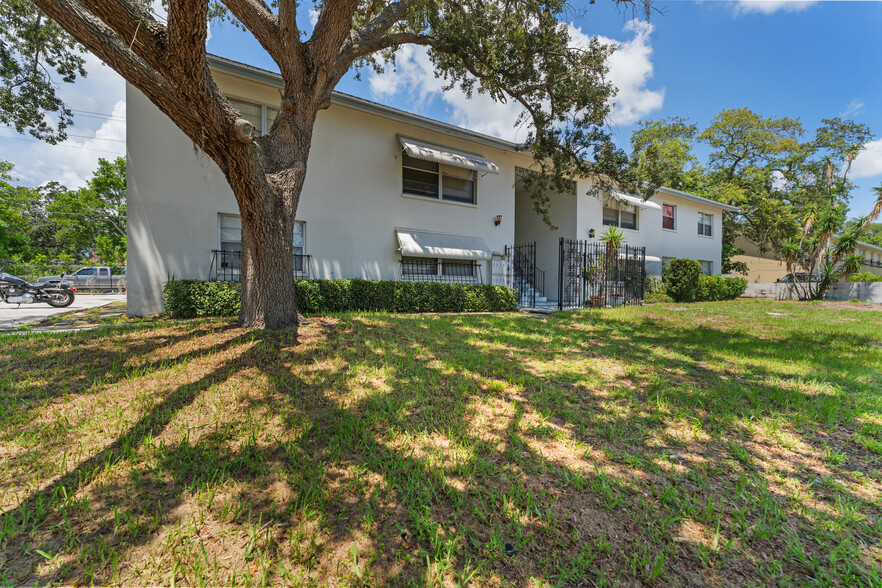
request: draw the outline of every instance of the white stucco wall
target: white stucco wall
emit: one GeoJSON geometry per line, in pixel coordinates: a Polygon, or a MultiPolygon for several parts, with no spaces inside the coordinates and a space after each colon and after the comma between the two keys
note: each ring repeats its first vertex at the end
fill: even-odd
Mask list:
{"type": "MultiPolygon", "coordinates": [[[[720,275],[722,243],[722,210],[711,204],[701,204],[679,197],[658,192],[650,200],[658,205],[667,204],[676,206],[676,221],[675,230],[662,229],[662,211],[648,208],[639,208],[637,230],[623,229],[627,246],[646,247],[646,256],[681,258],[711,261],[714,275],[720,275]],[[697,226],[699,211],[713,216],[712,236],[708,237],[698,234],[697,226]]],[[[593,228],[596,240],[608,229],[602,223],[603,198],[588,195],[581,185],[578,204],[577,225],[573,238],[588,239],[588,231],[593,228]]]]}
{"type": "Polygon", "coordinates": [[[536,242],[536,267],[545,272],[545,289],[543,293],[548,300],[558,300],[559,254],[559,241],[561,237],[572,238],[576,231],[577,223],[577,197],[571,194],[555,193],[550,196],[549,219],[557,228],[553,229],[544,223],[542,217],[533,211],[533,201],[525,189],[516,183],[515,188],[515,240],[517,244],[536,242]]]}
{"type": "MultiPolygon", "coordinates": [[[[318,115],[307,175],[296,218],[306,223],[306,253],[312,256],[313,278],[397,279],[400,265],[394,229],[403,228],[483,238],[491,251],[502,252],[506,244],[514,243],[514,162],[524,156],[346,106],[335,105],[318,115]],[[477,177],[477,205],[461,205],[402,195],[401,147],[397,134],[460,150],[478,153],[497,164],[502,172],[477,177]],[[496,214],[504,217],[500,226],[493,225],[496,214]]],[[[127,87],[128,198],[129,250],[129,312],[134,315],[146,315],[162,311],[161,287],[170,277],[208,279],[214,249],[218,247],[218,213],[238,214],[237,204],[219,168],[139,92],[127,87]]],[[[215,74],[219,85],[228,95],[272,106],[279,101],[277,88],[221,72],[215,74]]],[[[483,281],[490,284],[490,261],[485,261],[483,281]]]]}

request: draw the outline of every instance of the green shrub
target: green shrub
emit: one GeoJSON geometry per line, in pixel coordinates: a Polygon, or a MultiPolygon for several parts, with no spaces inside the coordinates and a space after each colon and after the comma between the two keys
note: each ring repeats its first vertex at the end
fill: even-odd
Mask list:
{"type": "Polygon", "coordinates": [[[747,286],[747,281],[743,278],[730,278],[718,276],[709,276],[701,275],[699,278],[697,295],[695,301],[718,301],[735,299],[743,294],[747,286]]]}
{"type": "Polygon", "coordinates": [[[701,265],[697,261],[683,258],[673,260],[664,266],[663,273],[666,293],[676,302],[692,302],[697,299],[699,287],[699,279],[701,275],[701,265]]]}
{"type": "Polygon", "coordinates": [[[849,275],[847,279],[848,282],[882,282],[882,275],[877,275],[870,272],[861,272],[849,275]]]}
{"type": "Polygon", "coordinates": [[[665,303],[669,303],[674,302],[672,298],[662,290],[654,292],[647,293],[644,298],[644,303],[647,304],[665,303]]]}
{"type": "MultiPolygon", "coordinates": [[[[295,282],[298,305],[303,314],[352,311],[379,311],[409,313],[434,312],[451,312],[512,311],[517,309],[517,295],[511,288],[486,285],[472,285],[419,282],[374,281],[355,279],[351,280],[301,280],[295,282]]],[[[175,318],[190,318],[200,316],[228,316],[238,314],[240,306],[240,288],[238,282],[221,282],[171,279],[164,287],[166,311],[175,318]]]]}

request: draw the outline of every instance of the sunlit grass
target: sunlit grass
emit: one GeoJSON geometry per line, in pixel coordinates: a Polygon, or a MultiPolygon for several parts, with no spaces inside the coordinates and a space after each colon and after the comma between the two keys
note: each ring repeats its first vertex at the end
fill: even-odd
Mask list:
{"type": "Polygon", "coordinates": [[[743,584],[882,585],[882,312],[794,302],[742,301],[731,303],[649,306],[537,317],[521,314],[429,316],[365,314],[313,318],[299,335],[246,332],[223,320],[135,323],[89,333],[19,336],[0,353],[0,581],[14,585],[40,583],[335,585],[500,585],[700,585],[743,584]]]}

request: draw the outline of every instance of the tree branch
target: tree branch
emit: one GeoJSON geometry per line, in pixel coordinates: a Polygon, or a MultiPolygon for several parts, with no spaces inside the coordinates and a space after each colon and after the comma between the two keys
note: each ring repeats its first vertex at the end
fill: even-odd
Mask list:
{"type": "Polygon", "coordinates": [[[340,49],[352,30],[353,17],[358,6],[360,0],[326,0],[308,44],[310,49],[313,67],[325,67],[330,70],[334,65],[340,49]]]}
{"type": "Polygon", "coordinates": [[[127,44],[116,32],[74,0],[34,0],[35,4],[48,16],[57,22],[83,45],[143,93],[167,115],[197,144],[202,145],[201,128],[199,120],[189,112],[183,111],[179,105],[179,99],[175,91],[166,80],[127,44]]]}
{"type": "Polygon", "coordinates": [[[80,0],[83,6],[106,25],[113,29],[122,41],[128,45],[135,53],[139,55],[157,72],[163,72],[166,66],[165,58],[167,54],[167,30],[165,26],[154,19],[152,15],[139,4],[132,0],[80,0]]]}
{"type": "MultiPolygon", "coordinates": [[[[254,36],[274,59],[280,59],[279,30],[278,20],[267,5],[261,0],[221,0],[232,13],[254,36]]],[[[283,6],[293,0],[285,0],[280,7],[280,15],[283,11],[283,6]]]]}
{"type": "Polygon", "coordinates": [[[342,46],[333,67],[334,72],[343,67],[347,70],[354,61],[358,58],[394,45],[412,41],[401,41],[397,43],[387,43],[389,30],[399,21],[405,17],[411,5],[412,0],[402,0],[388,4],[380,14],[369,22],[351,31],[349,37],[342,46]]]}

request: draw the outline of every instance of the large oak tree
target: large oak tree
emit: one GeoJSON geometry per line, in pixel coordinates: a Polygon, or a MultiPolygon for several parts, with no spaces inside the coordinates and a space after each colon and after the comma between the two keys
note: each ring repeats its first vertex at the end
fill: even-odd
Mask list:
{"type": "MultiPolygon", "coordinates": [[[[562,0],[507,0],[499,3],[480,0],[326,0],[316,2],[317,20],[308,38],[298,26],[297,0],[276,0],[271,7],[261,0],[167,0],[168,23],[160,22],[140,0],[33,0],[45,14],[147,96],[164,113],[222,170],[236,197],[242,220],[242,308],[239,321],[246,326],[276,329],[297,325],[292,248],[293,223],[305,178],[316,114],[330,105],[331,91],[352,67],[385,64],[402,44],[426,46],[438,74],[467,91],[486,92],[499,101],[516,100],[532,133],[527,143],[537,161],[532,179],[538,213],[548,208],[541,195],[544,189],[564,186],[569,176],[589,175],[606,180],[619,176],[627,158],[613,146],[604,126],[615,90],[606,78],[606,61],[613,48],[594,41],[589,47],[573,47],[563,20],[574,8],[562,0]],[[278,66],[283,82],[280,112],[267,133],[259,137],[220,92],[205,59],[209,19],[222,11],[254,36],[278,66]]],[[[617,4],[648,9],[649,0],[610,0],[617,4]]]]}

